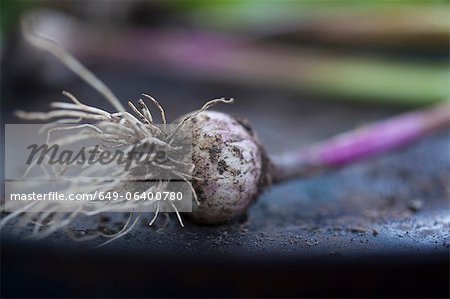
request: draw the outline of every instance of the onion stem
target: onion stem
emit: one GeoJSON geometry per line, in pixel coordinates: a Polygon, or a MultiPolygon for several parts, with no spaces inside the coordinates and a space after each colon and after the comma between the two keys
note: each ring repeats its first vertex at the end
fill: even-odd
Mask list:
{"type": "Polygon", "coordinates": [[[383,121],[377,122],[336,136],[312,146],[270,157],[273,165],[272,174],[275,183],[297,177],[304,177],[320,173],[353,163],[364,159],[371,158],[382,153],[397,149],[417,141],[431,133],[450,125],[450,102],[445,102],[431,107],[401,114],[383,121]]]}

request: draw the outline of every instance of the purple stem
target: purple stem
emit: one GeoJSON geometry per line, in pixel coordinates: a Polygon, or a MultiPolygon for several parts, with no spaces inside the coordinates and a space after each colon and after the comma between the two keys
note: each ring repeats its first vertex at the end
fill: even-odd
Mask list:
{"type": "Polygon", "coordinates": [[[272,174],[275,182],[283,181],[296,177],[303,177],[350,164],[365,159],[396,149],[403,147],[412,143],[431,133],[450,125],[450,104],[445,102],[426,109],[405,113],[386,120],[382,121],[338,135],[330,139],[309,147],[279,155],[271,157],[272,165],[273,163],[272,174]]]}

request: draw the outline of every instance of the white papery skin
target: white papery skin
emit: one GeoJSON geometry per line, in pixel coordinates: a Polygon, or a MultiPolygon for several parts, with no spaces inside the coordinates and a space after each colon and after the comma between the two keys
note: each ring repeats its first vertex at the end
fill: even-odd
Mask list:
{"type": "Polygon", "coordinates": [[[200,206],[194,204],[191,216],[194,221],[207,224],[217,224],[226,222],[236,216],[244,214],[251,203],[259,194],[266,180],[261,180],[263,173],[264,154],[257,138],[243,122],[229,115],[213,111],[204,111],[191,120],[189,126],[192,131],[193,149],[192,154],[195,167],[193,175],[202,180],[194,180],[193,184],[200,202],[200,206]]]}

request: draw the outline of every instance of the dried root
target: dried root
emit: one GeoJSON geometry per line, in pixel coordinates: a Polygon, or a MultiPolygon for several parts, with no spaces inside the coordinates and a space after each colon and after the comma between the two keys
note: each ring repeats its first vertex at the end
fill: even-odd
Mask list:
{"type": "MultiPolygon", "coordinates": [[[[219,102],[227,103],[231,100],[217,99],[208,102],[201,109],[190,114],[181,121],[173,132],[168,132],[152,123],[154,119],[148,107],[141,98],[137,107],[128,102],[135,115],[125,112],[110,113],[100,109],[82,104],[75,96],[67,92],[62,92],[71,102],[55,102],[50,105],[56,109],[46,113],[17,111],[16,116],[22,119],[32,121],[36,120],[47,121],[44,129],[47,134],[47,144],[69,145],[74,144],[82,140],[94,140],[103,146],[97,150],[108,150],[120,146],[124,149],[124,153],[130,153],[136,143],[151,141],[166,149],[173,150],[178,149],[173,145],[174,136],[180,132],[183,125],[200,112],[219,102]],[[58,131],[67,131],[67,136],[52,141],[51,134],[58,131]]],[[[154,167],[142,169],[141,165],[134,165],[128,170],[113,165],[109,166],[88,165],[84,167],[77,176],[68,180],[70,184],[63,192],[74,193],[112,192],[125,187],[133,188],[133,182],[141,181],[148,181],[151,187],[139,192],[163,191],[170,181],[164,180],[154,183],[157,173],[145,172],[151,170],[158,171],[158,167],[162,167],[173,176],[187,184],[192,192],[195,203],[199,204],[196,193],[191,183],[191,172],[194,168],[194,164],[169,157],[173,167],[166,165],[153,164],[154,167]],[[186,173],[179,170],[185,169],[186,173]]],[[[51,201],[52,208],[41,201],[38,211],[34,202],[15,212],[8,215],[0,221],[0,228],[20,214],[22,222],[34,224],[32,238],[43,238],[59,229],[66,229],[79,215],[94,216],[108,212],[120,210],[127,211],[141,210],[149,205],[156,205],[154,215],[149,225],[154,224],[164,202],[139,202],[123,200],[118,200],[107,204],[90,202],[69,213],[55,212],[55,203],[51,201]],[[33,213],[26,212],[33,207],[33,213]]],[[[113,234],[96,233],[78,240],[83,240],[98,237],[106,237],[111,239],[106,244],[123,236],[131,231],[138,221],[142,212],[138,212],[134,220],[130,225],[132,213],[121,231],[113,234]]],[[[47,177],[64,178],[64,172],[68,169],[59,169],[54,165],[47,163],[41,165],[47,177]]],[[[146,95],[157,107],[164,125],[166,123],[165,112],[161,105],[154,99],[146,95]]],[[[181,216],[175,204],[168,203],[176,214],[180,225],[184,226],[181,216]]],[[[29,166],[24,175],[25,178],[37,164],[37,157],[29,166]]],[[[37,184],[34,180],[25,184],[37,184]]],[[[49,160],[47,155],[44,160],[49,160]]]]}

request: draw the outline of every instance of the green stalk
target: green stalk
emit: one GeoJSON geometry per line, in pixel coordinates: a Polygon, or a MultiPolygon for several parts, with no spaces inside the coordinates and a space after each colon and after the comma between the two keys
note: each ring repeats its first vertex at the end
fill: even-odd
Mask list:
{"type": "Polygon", "coordinates": [[[366,57],[356,57],[332,55],[328,52],[307,50],[303,48],[296,48],[265,42],[254,42],[242,36],[211,34],[195,31],[145,30],[133,28],[106,33],[94,31],[79,24],[70,23],[69,27],[59,29],[78,38],[74,40],[66,39],[63,45],[68,51],[84,57],[121,61],[152,69],[159,67],[165,70],[173,70],[178,74],[182,73],[189,77],[195,76],[200,79],[209,81],[216,80],[240,83],[249,82],[259,85],[311,92],[332,99],[344,99],[362,102],[380,102],[405,106],[415,106],[433,103],[449,98],[449,72],[448,63],[399,61],[377,59],[366,57]]]}

